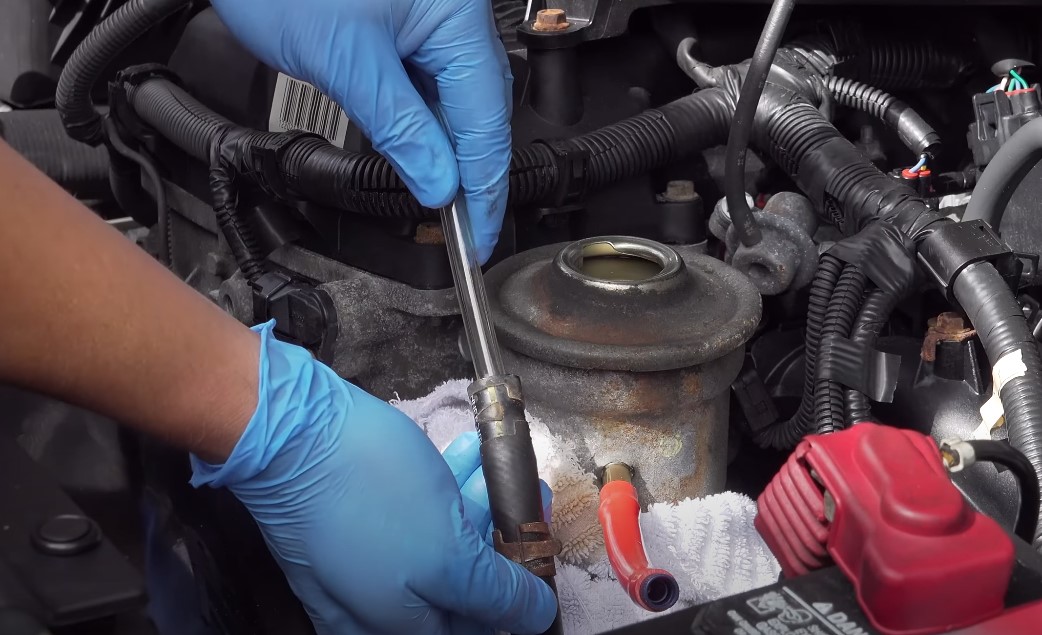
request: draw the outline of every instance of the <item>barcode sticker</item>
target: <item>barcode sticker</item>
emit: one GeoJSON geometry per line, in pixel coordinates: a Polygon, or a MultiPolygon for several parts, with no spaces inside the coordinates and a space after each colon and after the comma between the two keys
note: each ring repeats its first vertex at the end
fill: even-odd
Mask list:
{"type": "Polygon", "coordinates": [[[296,130],[318,134],[339,147],[344,147],[349,120],[343,110],[331,99],[310,84],[279,73],[277,79],[269,119],[269,132],[281,132],[296,130]]]}

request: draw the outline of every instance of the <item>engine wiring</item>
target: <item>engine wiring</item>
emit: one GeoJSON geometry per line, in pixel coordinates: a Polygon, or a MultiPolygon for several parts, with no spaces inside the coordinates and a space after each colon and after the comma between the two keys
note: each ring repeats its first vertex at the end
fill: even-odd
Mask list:
{"type": "Polygon", "coordinates": [[[1020,90],[1026,90],[1030,88],[1029,84],[1019,72],[1015,68],[1010,70],[1008,75],[1002,79],[999,83],[985,91],[988,93],[992,93],[1000,91],[1007,92],[1012,92],[1020,90]]]}
{"type": "Polygon", "coordinates": [[[928,157],[926,153],[921,154],[918,162],[907,171],[912,174],[917,174],[922,171],[927,169],[928,157]]]}

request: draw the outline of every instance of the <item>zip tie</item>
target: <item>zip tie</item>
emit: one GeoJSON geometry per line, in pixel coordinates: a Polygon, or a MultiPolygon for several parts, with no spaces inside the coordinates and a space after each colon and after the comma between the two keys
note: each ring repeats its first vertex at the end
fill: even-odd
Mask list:
{"type": "Polygon", "coordinates": [[[974,439],[987,440],[991,438],[991,431],[1004,424],[1004,410],[1000,398],[1001,389],[1010,381],[1026,374],[1027,368],[1023,361],[1022,349],[1017,349],[1001,357],[993,366],[993,394],[980,409],[982,420],[981,424],[976,428],[970,438],[974,439]]]}

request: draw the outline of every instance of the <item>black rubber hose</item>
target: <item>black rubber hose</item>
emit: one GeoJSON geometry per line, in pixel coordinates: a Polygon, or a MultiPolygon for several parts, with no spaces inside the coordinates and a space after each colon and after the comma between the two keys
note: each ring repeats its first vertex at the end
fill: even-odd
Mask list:
{"type": "Polygon", "coordinates": [[[843,262],[828,254],[824,254],[821,258],[809,291],[809,302],[805,330],[804,373],[804,384],[799,409],[787,420],[779,422],[764,429],[758,435],[755,442],[762,447],[781,449],[791,449],[805,436],[814,431],[814,389],[816,381],[816,361],[825,317],[829,303],[844,267],[843,262]]]}
{"type": "MultiPolygon", "coordinates": [[[[851,340],[855,343],[873,347],[880,333],[888,321],[898,301],[898,295],[878,289],[874,289],[868,294],[851,331],[851,340]]],[[[846,417],[848,425],[872,421],[870,401],[864,393],[854,389],[846,389],[846,417]]]]}
{"type": "MultiPolygon", "coordinates": [[[[494,529],[493,539],[497,550],[503,553],[504,548],[520,548],[526,543],[538,543],[551,538],[548,534],[532,533],[533,523],[545,523],[537,464],[523,402],[520,381],[516,376],[499,375],[479,378],[469,386],[468,390],[480,443],[480,451],[494,529]]],[[[530,570],[535,570],[558,596],[553,574],[555,570],[553,555],[536,558],[522,564],[530,570]]],[[[546,634],[560,635],[563,630],[560,607],[556,619],[546,634]]]]}
{"type": "MultiPolygon", "coordinates": [[[[987,355],[993,366],[1001,363],[1007,355],[1019,355],[1025,370],[1008,379],[999,392],[1011,445],[1022,453],[1032,465],[1036,480],[1042,479],[1042,390],[1038,389],[1042,381],[1042,363],[1038,348],[1019,304],[1003,278],[993,266],[987,263],[975,263],[965,268],[955,281],[953,287],[955,297],[966,312],[985,348],[987,355]]],[[[1039,535],[1037,528],[1034,537],[1037,548],[1039,535]]]]}
{"type": "MultiPolygon", "coordinates": [[[[832,337],[841,337],[845,338],[849,336],[862,304],[867,278],[858,268],[852,265],[846,265],[831,297],[823,324],[820,339],[822,343],[832,337]]],[[[822,434],[834,432],[844,428],[845,420],[845,409],[844,390],[842,385],[826,377],[817,376],[821,366],[816,360],[814,395],[814,426],[817,433],[822,434]]],[[[819,357],[821,352],[821,344],[819,343],[819,357]]]]}
{"type": "Polygon", "coordinates": [[[105,199],[111,196],[108,180],[109,170],[109,160],[106,148],[88,146],[71,139],[66,134],[57,112],[51,108],[30,110],[17,110],[0,113],[0,138],[4,139],[10,147],[27,159],[45,174],[79,199],[105,199]]]}
{"type": "Polygon", "coordinates": [[[170,235],[170,223],[166,193],[163,182],[153,161],[144,155],[130,148],[121,138],[117,127],[113,119],[105,118],[104,125],[106,139],[114,152],[138,165],[151,181],[153,186],[157,215],[157,227],[160,239],[159,254],[160,262],[168,267],[172,265],[173,257],[170,235]]]}
{"type": "Polygon", "coordinates": [[[998,231],[1003,216],[1012,196],[1025,177],[1042,159],[1042,119],[1036,119],[1023,127],[1003,144],[983,173],[973,191],[970,202],[963,217],[964,220],[983,220],[998,231]]]}
{"type": "Polygon", "coordinates": [[[188,4],[188,0],[130,0],[92,30],[71,55],[60,76],[56,90],[56,106],[69,136],[79,141],[93,145],[101,143],[104,139],[102,116],[95,110],[91,95],[92,90],[104,72],[124,49],[149,30],[188,4]]]}
{"type": "Polygon", "coordinates": [[[881,120],[891,129],[895,130],[903,144],[916,155],[926,154],[935,158],[940,152],[940,136],[918,113],[907,104],[885,91],[851,79],[830,76],[825,78],[825,84],[837,104],[865,112],[881,120]]]}
{"type": "MultiPolygon", "coordinates": [[[[724,89],[705,90],[575,138],[554,142],[554,149],[541,142],[514,150],[510,173],[510,199],[513,204],[539,203],[557,191],[559,178],[555,152],[583,152],[589,156],[584,188],[588,191],[653,170],[699,150],[721,144],[726,138],[734,103],[724,89]]],[[[371,215],[425,218],[430,212],[417,203],[388,161],[378,155],[347,152],[317,138],[302,138],[290,144],[284,151],[281,172],[288,185],[314,202],[371,215]]],[[[158,78],[127,87],[128,102],[142,120],[195,158],[208,162],[210,141],[226,129],[237,131],[242,143],[265,140],[278,134],[249,131],[223,119],[169,80],[158,78]]]]}
{"type": "Polygon", "coordinates": [[[770,71],[795,4],[795,0],[774,0],[772,6],[744,80],[728,137],[725,165],[725,190],[728,209],[734,227],[741,243],[748,248],[761,242],[762,236],[758,225],[746,199],[745,171],[748,148],[759,103],[770,71]]]}
{"type": "Polygon", "coordinates": [[[976,461],[988,461],[1010,469],[1018,481],[1021,502],[1014,533],[1029,544],[1033,543],[1036,535],[1040,509],[1040,487],[1033,466],[1023,454],[1004,441],[984,440],[970,440],[965,442],[972,447],[976,461]]]}

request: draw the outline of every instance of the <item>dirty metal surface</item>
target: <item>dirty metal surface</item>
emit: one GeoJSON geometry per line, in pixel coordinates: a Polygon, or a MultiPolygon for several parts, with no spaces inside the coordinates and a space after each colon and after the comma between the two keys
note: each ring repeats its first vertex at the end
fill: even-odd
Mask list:
{"type": "Polygon", "coordinates": [[[638,373],[578,369],[547,364],[509,350],[503,352],[506,369],[523,377],[528,410],[546,424],[554,434],[573,444],[584,468],[591,474],[606,464],[620,462],[633,466],[636,471],[635,484],[641,506],[645,508],[653,502],[672,502],[722,491],[726,475],[728,434],[729,384],[742,368],[743,350],[739,348],[722,358],[701,366],[677,371],[638,373]]]}
{"type": "Polygon", "coordinates": [[[745,343],[760,319],[760,296],[743,274],[718,260],[696,253],[680,253],[678,261],[663,258],[663,275],[630,284],[591,282],[562,269],[559,254],[573,253],[559,244],[523,253],[498,265],[485,277],[507,372],[522,376],[529,411],[542,420],[553,433],[573,444],[580,460],[591,474],[607,463],[625,463],[635,468],[639,503],[672,502],[722,491],[726,475],[728,428],[729,387],[741,368],[745,343]]]}
{"type": "Polygon", "coordinates": [[[641,372],[679,369],[712,360],[742,346],[758,325],[761,308],[760,297],[753,285],[738,271],[714,258],[696,253],[684,253],[680,272],[661,284],[636,286],[626,290],[606,291],[564,274],[555,258],[565,245],[558,244],[528,251],[502,262],[486,274],[486,286],[501,345],[545,362],[574,367],[641,372]]]}

